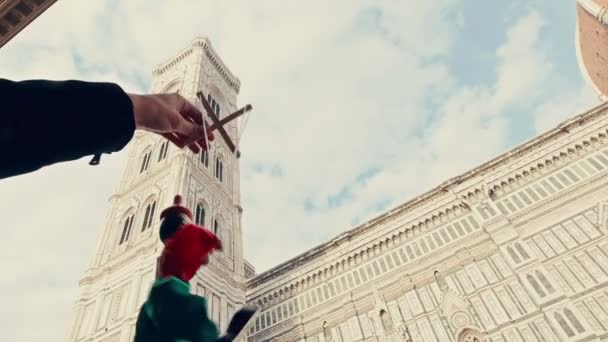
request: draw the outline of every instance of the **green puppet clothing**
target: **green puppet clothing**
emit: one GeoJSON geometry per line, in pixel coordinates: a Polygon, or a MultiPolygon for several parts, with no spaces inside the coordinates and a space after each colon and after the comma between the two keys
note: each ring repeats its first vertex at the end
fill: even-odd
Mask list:
{"type": "Polygon", "coordinates": [[[141,308],[136,325],[136,332],[134,342],[215,342],[219,336],[219,332],[214,322],[210,320],[207,314],[207,303],[205,298],[190,293],[190,284],[175,277],[157,279],[153,285],[148,298],[141,308]]]}

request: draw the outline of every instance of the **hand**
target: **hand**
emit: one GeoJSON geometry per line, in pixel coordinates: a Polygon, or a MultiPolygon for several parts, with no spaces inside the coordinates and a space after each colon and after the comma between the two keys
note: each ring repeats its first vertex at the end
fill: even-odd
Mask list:
{"type": "MultiPolygon", "coordinates": [[[[133,104],[133,108],[136,128],[160,134],[181,148],[188,146],[194,153],[198,153],[201,149],[205,150],[209,147],[205,145],[203,125],[206,123],[201,112],[188,101],[177,93],[163,94],[142,95],[128,94],[133,104]]],[[[214,138],[213,133],[208,131],[207,125],[207,140],[211,142],[214,138]]]]}

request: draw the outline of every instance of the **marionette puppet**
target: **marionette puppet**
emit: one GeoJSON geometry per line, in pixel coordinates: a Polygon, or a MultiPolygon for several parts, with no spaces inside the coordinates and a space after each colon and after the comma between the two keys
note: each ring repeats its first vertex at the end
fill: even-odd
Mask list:
{"type": "MultiPolygon", "coordinates": [[[[190,293],[189,281],[193,278],[201,266],[208,264],[210,254],[222,248],[220,239],[208,229],[194,224],[192,212],[181,204],[181,196],[176,195],[172,206],[161,212],[160,238],[164,245],[157,267],[157,279],[153,285],[148,298],[141,308],[136,325],[135,342],[198,342],[233,341],[245,327],[258,309],[254,306],[245,306],[236,312],[230,322],[225,335],[219,337],[219,331],[216,325],[208,316],[206,298],[190,293]]],[[[209,126],[203,118],[204,141],[197,143],[206,151],[213,136],[212,131],[218,130],[230,150],[239,156],[239,151],[222,126],[253,109],[248,105],[220,120],[202,94],[198,93],[204,109],[214,123],[209,126]]],[[[243,124],[240,133],[245,128],[243,124]]]]}
{"type": "Polygon", "coordinates": [[[256,306],[246,306],[237,311],[231,320],[225,335],[220,338],[217,326],[208,316],[206,298],[190,293],[189,281],[193,278],[201,266],[208,264],[210,254],[222,248],[221,242],[216,235],[204,227],[193,224],[191,211],[181,205],[181,196],[175,196],[174,205],[161,212],[161,239],[165,245],[158,262],[158,278],[153,285],[148,298],[141,308],[136,325],[135,342],[198,342],[233,341],[245,327],[256,312],[256,306]]]}

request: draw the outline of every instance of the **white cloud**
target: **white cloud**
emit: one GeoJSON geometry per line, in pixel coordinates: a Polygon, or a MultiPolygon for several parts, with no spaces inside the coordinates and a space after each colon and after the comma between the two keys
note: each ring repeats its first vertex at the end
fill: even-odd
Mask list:
{"type": "MultiPolygon", "coordinates": [[[[518,21],[497,53],[496,84],[462,88],[441,59],[449,55],[463,18],[459,1],[384,1],[380,6],[371,0],[307,1],[293,6],[283,1],[229,2],[184,0],[151,2],[142,0],[111,2],[62,1],[56,4],[0,52],[0,69],[5,77],[17,79],[36,78],[73,78],[117,81],[131,91],[142,91],[137,78],[148,78],[152,68],[186,46],[195,35],[208,35],[224,60],[243,82],[240,102],[255,105],[243,142],[242,181],[244,204],[245,255],[262,271],[350,227],[351,220],[378,213],[377,204],[389,200],[395,205],[488,158],[505,148],[508,127],[505,111],[524,100],[540,101],[542,85],[554,71],[548,54],[537,45],[544,19],[534,12],[518,21]],[[327,208],[327,199],[345,187],[351,187],[352,199],[331,210],[327,208]],[[383,170],[359,185],[352,181],[371,167],[383,170]],[[321,210],[306,212],[305,200],[311,200],[321,210]],[[279,164],[283,176],[273,177],[269,169],[279,164]],[[254,173],[252,165],[262,163],[267,171],[254,173]]],[[[52,167],[36,173],[0,182],[0,206],[6,233],[0,243],[0,270],[16,278],[3,284],[1,288],[14,294],[0,309],[0,319],[7,323],[6,340],[62,340],[77,292],[77,283],[94,252],[94,245],[103,222],[108,196],[112,193],[124,167],[126,152],[104,157],[100,166],[90,168],[85,160],[52,167]],[[29,329],[31,321],[38,322],[39,329],[29,329]]],[[[553,111],[549,104],[538,108],[540,114],[553,111]]],[[[537,122],[546,122],[539,113],[537,122]]]]}

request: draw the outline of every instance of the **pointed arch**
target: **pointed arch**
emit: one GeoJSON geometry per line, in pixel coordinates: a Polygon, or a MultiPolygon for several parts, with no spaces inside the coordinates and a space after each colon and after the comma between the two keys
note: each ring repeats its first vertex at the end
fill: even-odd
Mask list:
{"type": "Polygon", "coordinates": [[[227,99],[219,88],[212,83],[208,86],[208,90],[206,96],[210,106],[218,117],[221,118],[222,114],[226,111],[228,104],[227,99]]]}
{"type": "Polygon", "coordinates": [[[148,229],[151,228],[154,222],[155,215],[156,213],[157,199],[155,195],[151,195],[144,203],[144,209],[145,207],[143,222],[142,220],[141,232],[143,232],[148,229]]]}
{"type": "Polygon", "coordinates": [[[148,170],[150,162],[152,152],[152,148],[151,146],[147,146],[143,151],[142,156],[140,160],[140,165],[139,172],[140,174],[148,170]]]}
{"type": "Polygon", "coordinates": [[[583,333],[585,330],[582,325],[581,323],[570,309],[567,308],[563,310],[566,317],[574,327],[577,331],[579,333],[583,333]]]}
{"type": "Polygon", "coordinates": [[[169,147],[169,140],[164,139],[164,140],[161,141],[160,150],[159,150],[157,162],[160,162],[166,158],[167,156],[168,151],[169,147]]]}
{"type": "Polygon", "coordinates": [[[515,252],[512,247],[513,246],[509,246],[508,245],[507,250],[512,260],[517,264],[521,263],[521,259],[520,258],[515,252]]]}
{"type": "Polygon", "coordinates": [[[530,258],[528,253],[527,253],[523,247],[520,243],[516,243],[515,246],[519,253],[525,261],[526,260],[530,258]]]}
{"type": "Polygon", "coordinates": [[[120,228],[121,226],[120,233],[120,238],[118,244],[119,246],[122,245],[128,241],[131,235],[134,220],[135,216],[135,209],[132,207],[126,211],[122,218],[119,222],[120,228]]]}
{"type": "Polygon", "coordinates": [[[530,274],[527,274],[526,278],[533,288],[537,294],[538,296],[542,298],[546,296],[546,293],[543,291],[538,282],[534,276],[530,274]]]}
{"type": "Polygon", "coordinates": [[[393,331],[394,329],[394,325],[392,319],[392,318],[389,312],[383,309],[381,309],[379,315],[382,326],[385,332],[393,331]]]}
{"type": "Polygon", "coordinates": [[[176,78],[166,84],[159,93],[180,93],[182,85],[182,80],[178,78],[176,78]]]}
{"type": "Polygon", "coordinates": [[[215,157],[214,168],[214,176],[221,182],[225,181],[224,180],[224,158],[222,153],[216,153],[215,157]]]}
{"type": "Polygon", "coordinates": [[[554,318],[564,332],[568,337],[572,337],[576,334],[574,332],[564,319],[562,315],[558,312],[554,312],[554,318]]]}
{"type": "Polygon", "coordinates": [[[205,206],[204,205],[202,201],[198,201],[196,204],[195,209],[195,215],[194,220],[195,218],[195,224],[202,226],[205,226],[206,214],[205,206]]]}
{"type": "Polygon", "coordinates": [[[543,286],[548,292],[550,294],[554,293],[555,291],[554,287],[551,284],[544,274],[538,270],[536,270],[535,273],[537,277],[540,281],[543,286]]]}

